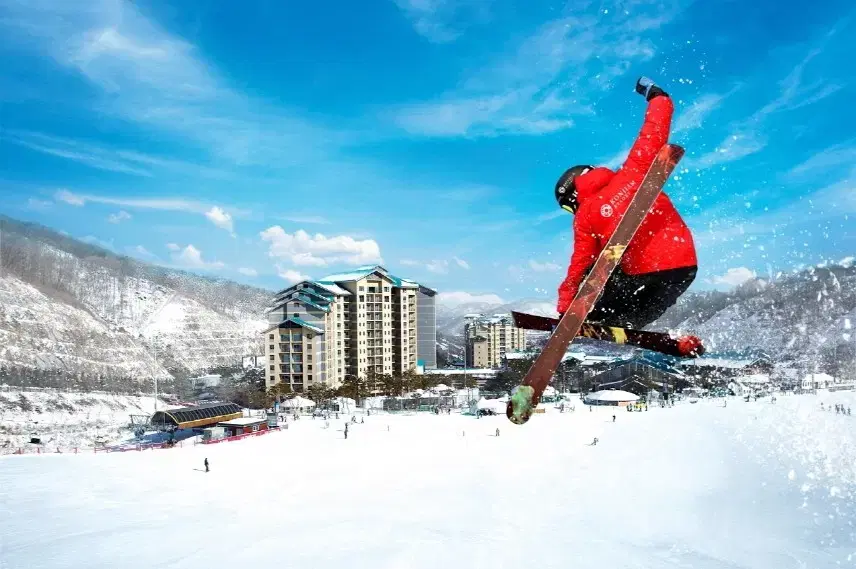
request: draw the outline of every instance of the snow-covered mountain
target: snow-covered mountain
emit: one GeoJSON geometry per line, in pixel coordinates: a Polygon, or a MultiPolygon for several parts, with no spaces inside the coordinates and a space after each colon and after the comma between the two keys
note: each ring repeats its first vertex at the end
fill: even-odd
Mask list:
{"type": "Polygon", "coordinates": [[[856,334],[852,328],[856,321],[856,269],[849,261],[842,264],[809,268],[793,274],[781,275],[771,281],[757,279],[748,282],[729,293],[715,292],[690,294],[683,298],[658,321],[651,325],[652,329],[671,329],[695,333],[703,338],[712,352],[763,352],[781,361],[853,362],[856,358],[856,334]]]}
{"type": "MultiPolygon", "coordinates": [[[[844,366],[856,360],[856,268],[849,257],[839,264],[813,267],[789,274],[781,274],[771,281],[757,279],[748,282],[730,292],[688,293],[658,321],[648,327],[652,330],[668,330],[678,333],[692,333],[701,336],[711,353],[765,353],[779,361],[799,361],[844,366]]],[[[453,353],[461,351],[465,315],[471,313],[498,314],[516,310],[551,316],[556,316],[553,303],[545,300],[526,299],[504,304],[473,303],[437,307],[438,332],[446,349],[453,353]]]]}
{"type": "Polygon", "coordinates": [[[146,264],[70,238],[43,227],[0,217],[0,242],[3,265],[0,280],[0,362],[7,376],[36,369],[72,376],[99,376],[112,379],[191,374],[216,366],[238,365],[242,355],[262,353],[259,333],[265,324],[263,310],[271,295],[270,291],[146,264]]]}

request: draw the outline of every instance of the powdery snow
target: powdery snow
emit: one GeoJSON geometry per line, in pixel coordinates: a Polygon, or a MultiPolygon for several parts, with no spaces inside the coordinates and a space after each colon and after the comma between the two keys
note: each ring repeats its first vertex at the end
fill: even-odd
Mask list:
{"type": "Polygon", "coordinates": [[[71,567],[136,569],[280,566],[292,568],[578,568],[819,569],[853,566],[856,556],[853,524],[856,520],[856,419],[820,409],[820,403],[856,406],[855,393],[840,392],[744,402],[740,399],[715,400],[631,413],[603,407],[558,414],[553,408],[519,428],[502,417],[475,418],[456,415],[373,416],[350,426],[348,440],[343,439],[343,423],[301,418],[284,431],[238,442],[123,454],[29,456],[0,458],[0,486],[5,493],[0,532],[4,537],[4,569],[48,569],[71,567]],[[203,458],[210,460],[211,473],[203,472],[203,458]]]}
{"type": "MultiPolygon", "coordinates": [[[[93,447],[100,443],[110,443],[131,437],[132,433],[127,427],[130,422],[130,415],[151,415],[155,409],[155,398],[150,396],[117,395],[97,392],[86,393],[66,392],[48,389],[23,391],[15,388],[3,388],[0,392],[0,454],[22,449],[26,452],[35,452],[36,446],[29,443],[31,437],[40,438],[43,452],[55,452],[58,448],[65,452],[93,447]]],[[[160,400],[157,408],[162,409],[176,407],[160,400]]]]}

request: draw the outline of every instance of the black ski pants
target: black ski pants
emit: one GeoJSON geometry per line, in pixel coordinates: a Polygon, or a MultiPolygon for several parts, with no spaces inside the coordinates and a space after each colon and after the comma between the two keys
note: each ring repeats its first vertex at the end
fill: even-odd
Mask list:
{"type": "Polygon", "coordinates": [[[641,329],[658,319],[670,307],[676,303],[678,299],[688,288],[696,277],[697,267],[692,266],[637,275],[628,275],[619,267],[613,272],[604,289],[603,293],[588,317],[587,321],[614,326],[641,329]]]}

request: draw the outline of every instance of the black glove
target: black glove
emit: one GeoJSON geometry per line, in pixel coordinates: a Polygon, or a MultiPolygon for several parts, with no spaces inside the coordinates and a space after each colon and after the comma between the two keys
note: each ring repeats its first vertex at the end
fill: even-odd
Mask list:
{"type": "Polygon", "coordinates": [[[658,96],[664,96],[668,97],[669,95],[659,87],[651,80],[643,76],[638,79],[635,88],[636,92],[644,96],[649,103],[654,98],[658,96]]]}

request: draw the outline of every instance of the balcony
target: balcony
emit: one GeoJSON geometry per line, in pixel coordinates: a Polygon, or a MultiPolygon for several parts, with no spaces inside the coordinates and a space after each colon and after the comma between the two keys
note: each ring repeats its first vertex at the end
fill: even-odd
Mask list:
{"type": "Polygon", "coordinates": [[[292,344],[292,348],[291,351],[297,353],[302,353],[303,351],[303,346],[300,344],[292,344]]]}

